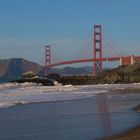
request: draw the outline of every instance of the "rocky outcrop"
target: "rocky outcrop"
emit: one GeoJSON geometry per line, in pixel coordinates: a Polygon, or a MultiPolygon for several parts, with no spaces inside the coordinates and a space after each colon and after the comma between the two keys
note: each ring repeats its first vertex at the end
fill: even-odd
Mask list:
{"type": "Polygon", "coordinates": [[[54,86],[55,84],[54,85],[54,80],[49,79],[45,78],[46,79],[36,78],[24,78],[26,79],[22,79],[11,81],[12,82],[22,83],[29,82],[40,84],[44,85],[45,86],[54,86]]]}

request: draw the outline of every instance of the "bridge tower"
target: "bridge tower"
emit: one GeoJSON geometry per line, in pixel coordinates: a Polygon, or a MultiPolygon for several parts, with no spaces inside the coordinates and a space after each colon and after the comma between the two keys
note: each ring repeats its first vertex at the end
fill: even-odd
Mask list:
{"type": "Polygon", "coordinates": [[[101,25],[94,25],[94,30],[93,45],[93,75],[97,75],[101,70],[102,72],[102,32],[101,25]]]}
{"type": "Polygon", "coordinates": [[[46,45],[45,48],[45,76],[49,75],[48,74],[48,71],[50,67],[51,63],[51,46],[50,45],[46,45]]]}

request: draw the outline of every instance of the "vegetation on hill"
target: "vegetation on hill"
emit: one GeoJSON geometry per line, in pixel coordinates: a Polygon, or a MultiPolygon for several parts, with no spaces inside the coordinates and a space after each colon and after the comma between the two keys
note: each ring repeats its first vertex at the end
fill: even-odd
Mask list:
{"type": "Polygon", "coordinates": [[[140,62],[138,62],[132,65],[123,65],[113,69],[107,70],[105,70],[99,74],[99,79],[101,79],[101,81],[109,83],[127,83],[140,82],[140,62]]]}

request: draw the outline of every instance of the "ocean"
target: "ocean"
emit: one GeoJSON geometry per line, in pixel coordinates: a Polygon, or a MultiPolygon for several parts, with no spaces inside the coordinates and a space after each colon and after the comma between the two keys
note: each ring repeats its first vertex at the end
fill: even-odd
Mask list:
{"type": "Polygon", "coordinates": [[[140,87],[140,84],[121,84],[99,85],[93,85],[75,86],[69,85],[61,86],[63,85],[53,86],[43,86],[39,84],[31,83],[25,83],[21,84],[17,83],[4,83],[0,85],[0,140],[93,140],[101,137],[108,136],[120,133],[140,124],[140,114],[132,110],[136,105],[140,103],[140,94],[136,93],[130,94],[123,93],[121,94],[116,92],[116,90],[121,89],[135,87],[140,87]]]}

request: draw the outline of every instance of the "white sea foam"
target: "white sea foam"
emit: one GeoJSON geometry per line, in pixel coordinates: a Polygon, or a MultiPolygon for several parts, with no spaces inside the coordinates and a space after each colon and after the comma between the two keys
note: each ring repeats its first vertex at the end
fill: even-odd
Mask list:
{"type": "Polygon", "coordinates": [[[134,87],[140,88],[140,83],[138,84],[114,84],[106,85],[108,84],[102,85],[91,85],[77,86],[67,85],[63,86],[60,84],[55,84],[58,86],[43,86],[39,84],[31,83],[21,83],[23,84],[15,83],[6,83],[4,84],[0,84],[0,108],[3,107],[8,107],[12,105],[16,105],[28,103],[33,102],[42,102],[55,101],[72,100],[85,98],[89,97],[93,97],[101,93],[106,93],[108,90],[113,89],[129,88],[134,87]]]}

